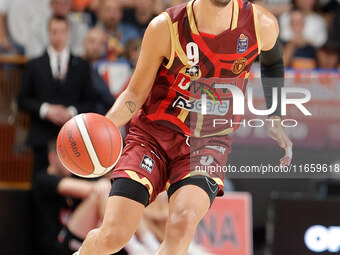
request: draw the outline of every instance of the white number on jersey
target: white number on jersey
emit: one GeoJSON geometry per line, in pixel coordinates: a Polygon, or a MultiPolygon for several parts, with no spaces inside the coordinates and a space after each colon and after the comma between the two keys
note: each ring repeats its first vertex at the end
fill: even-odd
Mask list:
{"type": "Polygon", "coordinates": [[[191,66],[194,66],[198,64],[199,60],[199,49],[197,44],[193,42],[191,42],[187,44],[186,48],[187,56],[190,61],[187,63],[191,66]]]}

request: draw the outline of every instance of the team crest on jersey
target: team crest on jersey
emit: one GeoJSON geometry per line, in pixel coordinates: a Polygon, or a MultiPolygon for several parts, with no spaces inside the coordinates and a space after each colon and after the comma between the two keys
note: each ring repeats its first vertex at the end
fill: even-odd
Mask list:
{"type": "Polygon", "coordinates": [[[240,54],[241,54],[247,51],[248,47],[248,37],[243,34],[241,34],[237,41],[237,48],[236,52],[240,54]]]}
{"type": "Polygon", "coordinates": [[[240,59],[235,60],[232,65],[232,68],[231,69],[234,74],[239,74],[243,71],[247,64],[248,60],[245,58],[238,58],[240,59]]]}

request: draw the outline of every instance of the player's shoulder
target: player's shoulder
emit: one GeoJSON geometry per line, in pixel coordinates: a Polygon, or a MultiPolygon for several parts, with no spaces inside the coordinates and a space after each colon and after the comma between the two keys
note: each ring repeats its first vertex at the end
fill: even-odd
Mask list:
{"type": "Polygon", "coordinates": [[[162,39],[162,36],[166,36],[167,33],[169,29],[168,19],[165,13],[162,13],[152,19],[147,28],[146,32],[148,35],[152,34],[156,36],[160,39],[162,39]]]}
{"type": "Polygon", "coordinates": [[[255,4],[253,4],[253,6],[256,10],[259,23],[260,29],[264,30],[273,31],[273,29],[278,31],[278,23],[276,17],[271,13],[263,7],[259,5],[255,4]]]}
{"type": "Polygon", "coordinates": [[[172,29],[166,17],[162,13],[154,18],[149,24],[145,32],[143,39],[142,48],[142,52],[147,52],[154,57],[161,57],[159,56],[165,57],[169,56],[170,49],[171,35],[170,29],[172,29]]]}
{"type": "Polygon", "coordinates": [[[261,50],[269,50],[272,48],[276,41],[279,34],[279,27],[278,22],[275,16],[263,7],[259,5],[255,4],[253,4],[253,8],[255,8],[260,32],[261,44],[262,45],[261,50]]]}

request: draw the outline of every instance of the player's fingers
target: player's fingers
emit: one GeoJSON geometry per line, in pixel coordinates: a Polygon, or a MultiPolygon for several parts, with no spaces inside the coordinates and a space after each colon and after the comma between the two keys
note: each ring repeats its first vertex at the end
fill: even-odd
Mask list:
{"type": "Polygon", "coordinates": [[[285,155],[284,157],[280,159],[280,166],[282,167],[290,165],[292,158],[293,154],[292,149],[292,147],[289,147],[285,148],[285,155]]]}
{"type": "Polygon", "coordinates": [[[281,161],[280,166],[280,167],[284,167],[290,164],[287,163],[289,163],[289,159],[286,157],[285,157],[280,160],[281,161]]]}
{"type": "Polygon", "coordinates": [[[288,158],[287,161],[288,161],[287,164],[288,165],[292,164],[291,163],[292,158],[288,158]]]}

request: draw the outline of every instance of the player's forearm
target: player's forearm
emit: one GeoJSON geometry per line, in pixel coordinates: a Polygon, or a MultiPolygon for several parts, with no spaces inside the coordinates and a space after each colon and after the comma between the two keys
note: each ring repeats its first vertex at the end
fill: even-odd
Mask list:
{"type": "Polygon", "coordinates": [[[137,94],[132,91],[127,89],[120,95],[113,106],[106,115],[107,119],[108,118],[119,128],[123,126],[130,121],[133,116],[135,115],[145,102],[146,98],[145,96],[141,96],[137,94]]]}

